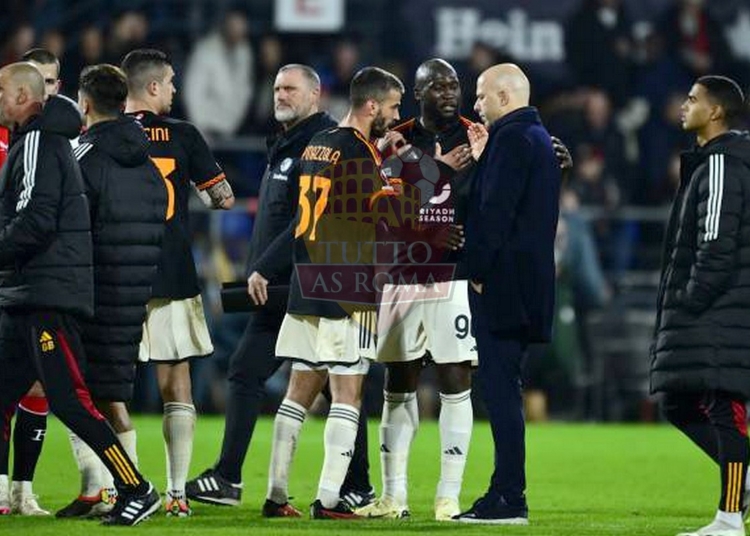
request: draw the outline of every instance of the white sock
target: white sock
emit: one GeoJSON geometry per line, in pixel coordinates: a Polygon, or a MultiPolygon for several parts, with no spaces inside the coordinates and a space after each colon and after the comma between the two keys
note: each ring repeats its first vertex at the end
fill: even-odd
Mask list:
{"type": "Polygon", "coordinates": [[[32,495],[33,491],[32,482],[28,481],[12,481],[11,490],[11,496],[19,496],[23,497],[32,495]]]}
{"type": "Polygon", "coordinates": [[[288,503],[288,477],[298,438],[302,425],[305,419],[307,410],[300,404],[285,398],[279,407],[276,414],[274,424],[271,459],[269,469],[267,498],[279,504],[288,503]]]}
{"type": "Polygon", "coordinates": [[[167,490],[173,497],[184,497],[186,480],[188,475],[192,453],[196,416],[195,407],[191,404],[175,402],[164,403],[163,430],[167,468],[167,490]]]}
{"type": "Polygon", "coordinates": [[[457,394],[446,394],[440,393],[441,405],[439,424],[441,447],[441,473],[436,496],[458,500],[460,494],[473,426],[473,411],[471,397],[471,389],[457,394]]]}
{"type": "Polygon", "coordinates": [[[330,408],[325,427],[324,438],[325,455],[323,467],[319,482],[317,497],[325,508],[334,508],[340,500],[340,490],[346,476],[349,465],[353,456],[359,420],[359,409],[348,404],[334,403],[330,408]]]}
{"type": "Polygon", "coordinates": [[[126,453],[133,463],[136,468],[138,467],[137,442],[137,437],[136,430],[135,429],[116,434],[118,439],[126,453]]]}
{"type": "Polygon", "coordinates": [[[726,512],[721,510],[717,510],[715,520],[721,522],[734,528],[738,529],[743,527],[743,520],[741,512],[726,512]]]}
{"type": "Polygon", "coordinates": [[[112,481],[112,477],[104,464],[93,450],[79,437],[74,432],[69,432],[69,438],[73,453],[75,459],[81,476],[81,488],[80,495],[87,497],[92,497],[98,495],[101,488],[106,487],[113,487],[112,481]],[[109,480],[109,486],[106,484],[109,480]]]}
{"type": "Polygon", "coordinates": [[[418,405],[415,392],[405,393],[393,393],[385,391],[383,411],[380,430],[381,452],[381,465],[383,488],[383,496],[392,498],[400,505],[407,506],[407,472],[410,447],[419,425],[418,405]]]}

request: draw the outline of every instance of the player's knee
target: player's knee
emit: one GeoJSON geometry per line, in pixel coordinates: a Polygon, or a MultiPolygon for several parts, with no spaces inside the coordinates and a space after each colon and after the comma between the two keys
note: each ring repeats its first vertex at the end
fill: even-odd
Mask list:
{"type": "Polygon", "coordinates": [[[471,367],[469,362],[462,363],[438,365],[437,370],[439,390],[444,394],[457,394],[471,389],[471,367]]]}
{"type": "Polygon", "coordinates": [[[331,383],[332,403],[350,405],[358,408],[361,404],[362,388],[362,383],[363,377],[356,375],[349,376],[339,375],[331,375],[331,383]]]}
{"type": "Polygon", "coordinates": [[[407,393],[416,391],[422,366],[421,360],[401,363],[389,363],[386,369],[385,390],[389,392],[402,393],[407,393]]]}
{"type": "Polygon", "coordinates": [[[39,381],[36,381],[32,386],[27,393],[27,396],[36,397],[44,397],[45,393],[43,387],[39,381]]]}

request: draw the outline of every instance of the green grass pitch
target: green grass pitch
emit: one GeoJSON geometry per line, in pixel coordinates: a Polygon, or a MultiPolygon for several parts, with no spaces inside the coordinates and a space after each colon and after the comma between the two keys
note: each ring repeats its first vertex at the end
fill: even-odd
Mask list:
{"type": "MultiPolygon", "coordinates": [[[[100,527],[96,521],[76,521],[10,516],[0,518],[0,535],[27,536],[64,536],[121,533],[125,530],[148,535],[293,535],[386,534],[393,536],[409,534],[470,535],[488,534],[569,536],[598,535],[669,535],[704,525],[712,519],[718,500],[719,486],[716,468],[685,438],[669,426],[552,424],[529,425],[527,432],[527,464],[530,523],[528,527],[465,526],[452,523],[438,523],[432,520],[432,503],[439,470],[439,436],[436,422],[422,422],[410,459],[410,521],[366,521],[347,522],[276,519],[264,520],[259,513],[265,495],[272,420],[260,421],[244,469],[243,504],[235,508],[194,504],[194,516],[186,519],[165,518],[161,512],[133,529],[100,527]]],[[[52,419],[34,485],[42,506],[55,511],[74,497],[78,489],[77,474],[66,435],[59,423],[52,419]]],[[[323,420],[311,419],[304,425],[289,486],[296,505],[305,512],[314,495],[322,462],[323,420]]],[[[491,436],[486,422],[476,423],[462,493],[462,506],[466,506],[485,489],[492,466],[491,436]]],[[[138,417],[136,421],[141,469],[162,489],[166,486],[160,417],[138,417]]],[[[201,417],[198,422],[191,477],[213,462],[219,449],[224,422],[218,417],[201,417]]],[[[380,489],[377,419],[372,419],[370,429],[370,455],[372,482],[380,489]]]]}

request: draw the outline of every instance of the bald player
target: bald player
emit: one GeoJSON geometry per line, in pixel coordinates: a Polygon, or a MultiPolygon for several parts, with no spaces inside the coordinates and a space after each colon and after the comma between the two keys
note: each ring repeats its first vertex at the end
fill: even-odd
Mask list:
{"type": "MultiPolygon", "coordinates": [[[[48,511],[39,506],[36,494],[33,493],[32,483],[38,460],[41,453],[47,427],[48,404],[40,383],[36,382],[18,404],[15,414],[15,425],[13,430],[14,462],[12,486],[8,485],[8,466],[10,437],[10,426],[13,412],[3,415],[2,432],[0,436],[0,515],[11,513],[30,516],[49,515],[48,511]]],[[[57,95],[61,85],[59,77],[60,65],[58,58],[48,50],[41,48],[32,48],[22,56],[22,61],[29,62],[38,68],[44,78],[45,96],[57,95]]],[[[5,140],[9,139],[9,131],[1,126],[0,139],[5,140]]],[[[6,148],[0,147],[0,166],[4,160],[6,148]]]]}
{"type": "Polygon", "coordinates": [[[520,68],[512,63],[492,67],[481,74],[477,82],[475,109],[484,124],[469,127],[469,140],[477,163],[470,197],[466,233],[470,307],[479,356],[477,377],[490,420],[495,447],[495,466],[488,490],[470,509],[454,518],[459,522],[500,524],[528,524],[528,509],[525,496],[525,424],[522,410],[521,363],[529,343],[550,342],[555,291],[554,242],[557,224],[561,171],[550,136],[541,121],[537,110],[529,105],[530,89],[528,79],[520,68]]]}
{"type": "Polygon", "coordinates": [[[44,79],[37,67],[26,61],[0,68],[0,123],[11,129],[12,135],[8,158],[0,172],[0,182],[6,186],[0,193],[0,265],[4,270],[0,288],[0,412],[10,409],[37,379],[41,381],[53,412],[94,450],[114,476],[120,499],[103,523],[115,525],[136,525],[159,507],[159,496],[153,486],[142,477],[103,417],[94,407],[78,366],[84,358],[76,318],[93,314],[93,280],[91,232],[88,205],[79,168],[69,142],[80,133],[81,117],[71,100],[60,97],[46,99],[44,79]]]}

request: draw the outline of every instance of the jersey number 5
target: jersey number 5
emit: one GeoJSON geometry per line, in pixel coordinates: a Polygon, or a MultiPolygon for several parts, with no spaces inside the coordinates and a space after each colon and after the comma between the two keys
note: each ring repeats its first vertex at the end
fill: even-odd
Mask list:
{"type": "Polygon", "coordinates": [[[165,183],[165,186],[167,190],[167,204],[166,221],[170,220],[174,215],[175,207],[175,193],[173,184],[167,177],[176,170],[176,161],[174,158],[156,157],[152,157],[151,159],[158,169],[165,183]]]}
{"type": "Polygon", "coordinates": [[[309,235],[309,240],[312,241],[316,240],[316,226],[319,219],[327,205],[331,186],[331,179],[320,176],[301,175],[299,178],[300,191],[299,200],[299,221],[295,231],[295,239],[305,234],[308,230],[312,220],[312,229],[309,235]],[[312,186],[316,197],[314,212],[311,208],[311,203],[308,194],[312,186]]]}

